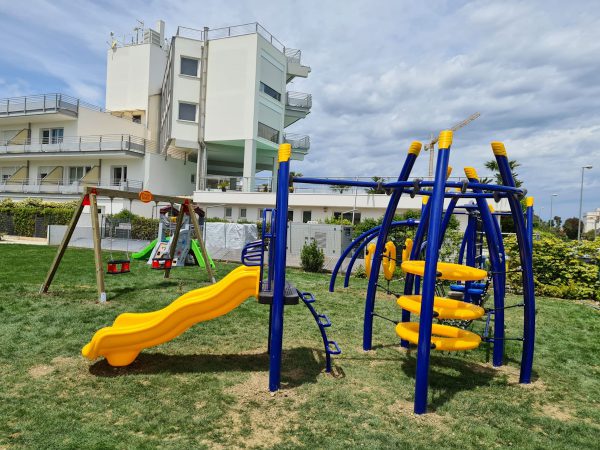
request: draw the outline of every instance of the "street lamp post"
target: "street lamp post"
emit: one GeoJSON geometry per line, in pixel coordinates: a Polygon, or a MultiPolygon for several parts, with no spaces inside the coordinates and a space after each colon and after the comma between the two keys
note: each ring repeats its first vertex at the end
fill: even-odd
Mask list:
{"type": "Polygon", "coordinates": [[[553,198],[559,195],[557,193],[553,193],[551,196],[550,209],[550,221],[552,228],[554,228],[553,209],[553,198]]]}
{"type": "Polygon", "coordinates": [[[584,173],[585,169],[592,169],[592,165],[585,165],[587,166],[582,166],[581,176],[580,195],[579,209],[578,222],[578,231],[577,235],[578,237],[578,241],[579,243],[581,239],[582,211],[582,207],[583,189],[584,173]]]}

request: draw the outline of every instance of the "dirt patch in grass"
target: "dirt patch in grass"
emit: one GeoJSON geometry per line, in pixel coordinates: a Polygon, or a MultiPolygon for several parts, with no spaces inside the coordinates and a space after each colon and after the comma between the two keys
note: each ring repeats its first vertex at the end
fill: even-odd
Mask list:
{"type": "Polygon", "coordinates": [[[29,375],[35,379],[38,379],[48,375],[52,373],[55,369],[53,366],[47,365],[38,365],[31,367],[28,371],[29,375]]]}
{"type": "Polygon", "coordinates": [[[563,422],[569,421],[573,419],[574,415],[573,411],[564,405],[556,404],[545,404],[540,406],[542,414],[553,419],[563,422]]]}
{"type": "MultiPolygon", "coordinates": [[[[227,429],[233,446],[244,448],[259,448],[278,446],[284,442],[284,431],[292,431],[298,427],[297,420],[299,407],[305,400],[296,389],[286,389],[284,385],[281,390],[273,394],[268,391],[268,372],[252,372],[244,382],[233,385],[224,391],[234,397],[236,401],[223,422],[223,427],[227,429]]],[[[303,376],[299,373],[286,373],[286,378],[303,376]]]]}
{"type": "Polygon", "coordinates": [[[506,376],[508,386],[519,386],[525,389],[539,391],[547,391],[547,386],[542,379],[538,379],[534,380],[527,384],[519,383],[520,375],[520,368],[506,364],[495,368],[492,364],[478,364],[480,365],[473,364],[472,367],[475,372],[487,372],[492,371],[500,375],[506,376]]]}
{"type": "Polygon", "coordinates": [[[424,414],[414,414],[414,403],[411,401],[403,399],[398,399],[388,407],[390,414],[406,417],[419,424],[429,425],[441,431],[443,431],[451,429],[451,424],[452,420],[447,416],[441,415],[434,411],[429,411],[424,414]]]}

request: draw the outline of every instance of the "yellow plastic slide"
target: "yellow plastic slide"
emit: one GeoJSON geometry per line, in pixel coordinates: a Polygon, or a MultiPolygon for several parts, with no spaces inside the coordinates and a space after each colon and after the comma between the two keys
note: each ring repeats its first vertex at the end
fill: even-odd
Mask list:
{"type": "Polygon", "coordinates": [[[142,349],[158,345],[175,338],[196,323],[210,320],[230,312],[250,297],[258,295],[260,267],[240,266],[231,272],[219,282],[213,285],[193,290],[183,295],[166,307],[158,311],[146,313],[125,313],[118,316],[112,326],[103,328],[97,331],[90,342],[82,350],[82,355],[91,360],[103,355],[111,366],[125,366],[131,364],[142,349]]]}

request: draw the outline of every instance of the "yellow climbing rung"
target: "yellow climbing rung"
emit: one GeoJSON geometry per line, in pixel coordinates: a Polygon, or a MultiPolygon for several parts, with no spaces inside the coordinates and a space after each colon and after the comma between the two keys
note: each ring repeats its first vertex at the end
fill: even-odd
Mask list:
{"type": "MultiPolygon", "coordinates": [[[[437,265],[438,279],[447,280],[470,281],[476,281],[481,280],[487,277],[487,272],[483,270],[468,266],[458,264],[443,262],[438,262],[437,265]]],[[[406,261],[402,263],[401,267],[403,271],[412,274],[422,276],[424,275],[425,261],[417,260],[412,261],[406,261]]]]}
{"type": "MultiPolygon", "coordinates": [[[[455,300],[436,296],[434,299],[433,311],[437,314],[436,318],[443,319],[473,320],[481,317],[485,314],[485,310],[481,307],[470,303],[455,300]]],[[[420,314],[421,310],[421,305],[422,295],[405,295],[398,298],[397,304],[404,309],[413,313],[420,314]]]]}
{"type": "MultiPolygon", "coordinates": [[[[463,329],[446,325],[432,324],[432,335],[431,339],[432,349],[446,351],[459,351],[475,349],[481,344],[481,336],[463,329]]],[[[397,324],[396,329],[397,335],[402,339],[414,344],[418,344],[419,330],[419,323],[413,322],[405,322],[397,324]]]]}

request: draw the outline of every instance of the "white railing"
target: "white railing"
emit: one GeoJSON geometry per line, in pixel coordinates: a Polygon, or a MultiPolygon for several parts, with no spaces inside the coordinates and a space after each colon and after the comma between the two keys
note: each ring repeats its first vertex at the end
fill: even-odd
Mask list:
{"type": "Polygon", "coordinates": [[[301,64],[301,50],[297,49],[286,48],[284,53],[289,63],[292,63],[301,64]]]}
{"type": "Polygon", "coordinates": [[[214,29],[209,29],[206,37],[203,30],[179,26],[176,35],[179,37],[203,41],[210,40],[214,40],[253,34],[259,34],[276,48],[283,53],[286,53],[286,47],[262,26],[257,22],[238,25],[214,29]]]}
{"type": "Polygon", "coordinates": [[[66,182],[62,180],[56,181],[46,181],[43,179],[25,179],[17,181],[4,181],[0,183],[0,192],[7,193],[12,193],[35,194],[39,193],[52,194],[82,194],[84,187],[93,186],[108,188],[125,191],[138,192],[143,190],[143,182],[139,180],[130,180],[106,183],[97,183],[81,181],[70,182],[66,182]]]}
{"type": "Polygon", "coordinates": [[[309,110],[312,106],[312,94],[290,91],[286,93],[286,106],[294,108],[304,109],[309,110]]]}
{"type": "Polygon", "coordinates": [[[120,135],[78,136],[68,137],[55,137],[36,139],[25,139],[21,142],[5,141],[0,141],[0,154],[46,153],[91,152],[103,152],[126,151],[140,154],[156,151],[156,142],[135,136],[122,134],[120,135]]]}
{"type": "Polygon", "coordinates": [[[52,112],[67,112],[76,115],[80,104],[79,99],[62,94],[53,93],[49,94],[7,98],[0,99],[0,117],[7,116],[38,114],[52,112]]]}

